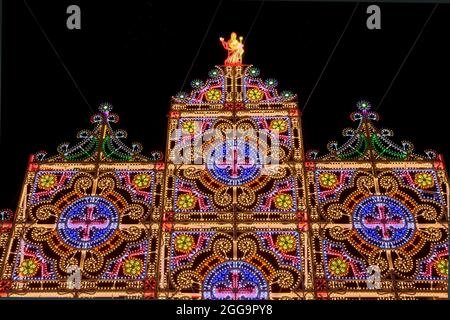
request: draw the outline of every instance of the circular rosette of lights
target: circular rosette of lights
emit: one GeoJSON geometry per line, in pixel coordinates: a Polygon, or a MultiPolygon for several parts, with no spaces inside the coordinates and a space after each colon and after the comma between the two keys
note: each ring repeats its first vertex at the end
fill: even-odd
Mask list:
{"type": "Polygon", "coordinates": [[[143,271],[144,269],[144,261],[141,259],[132,257],[127,259],[126,259],[123,265],[123,271],[124,275],[134,278],[139,276],[143,271]]]}
{"type": "Polygon", "coordinates": [[[61,239],[70,246],[77,249],[91,249],[100,245],[108,241],[118,228],[119,222],[119,216],[117,208],[108,200],[102,197],[94,196],[88,196],[79,199],[66,207],[61,214],[57,226],[57,231],[61,239]]]}
{"type": "Polygon", "coordinates": [[[247,91],[247,97],[249,101],[254,102],[259,101],[263,99],[264,95],[263,91],[257,88],[252,88],[247,91]]]}
{"type": "Polygon", "coordinates": [[[208,102],[212,102],[212,103],[221,101],[222,95],[222,91],[218,89],[211,89],[206,92],[205,97],[208,102]]]}
{"type": "Polygon", "coordinates": [[[367,111],[371,109],[371,105],[370,102],[369,102],[365,100],[361,100],[359,101],[358,101],[356,105],[359,110],[362,111],[367,111]]]}
{"type": "Polygon", "coordinates": [[[57,184],[57,176],[53,174],[47,174],[49,173],[40,175],[38,179],[37,178],[39,188],[45,190],[50,190],[54,188],[57,184]]]}
{"type": "Polygon", "coordinates": [[[372,196],[365,199],[358,203],[353,214],[353,225],[357,233],[362,239],[375,246],[382,249],[396,249],[406,244],[413,236],[416,230],[416,226],[414,217],[407,207],[397,200],[391,197],[382,195],[384,196],[372,196]]]}
{"type": "Polygon", "coordinates": [[[260,176],[261,170],[262,156],[260,150],[256,147],[252,141],[239,140],[227,139],[229,140],[222,141],[214,145],[208,150],[207,157],[207,170],[214,179],[226,185],[231,186],[242,185],[254,180],[260,176]]]}
{"type": "Polygon", "coordinates": [[[415,175],[414,181],[417,186],[422,189],[427,189],[432,188],[435,184],[434,179],[432,174],[427,172],[420,172],[415,175]]]}
{"type": "Polygon", "coordinates": [[[193,249],[195,245],[195,241],[192,235],[188,234],[180,234],[175,237],[174,242],[174,246],[176,251],[184,253],[188,253],[193,250],[193,249]]]}
{"type": "Polygon", "coordinates": [[[144,189],[150,186],[152,181],[152,177],[147,173],[142,173],[135,175],[132,181],[132,184],[138,189],[144,189]]]}

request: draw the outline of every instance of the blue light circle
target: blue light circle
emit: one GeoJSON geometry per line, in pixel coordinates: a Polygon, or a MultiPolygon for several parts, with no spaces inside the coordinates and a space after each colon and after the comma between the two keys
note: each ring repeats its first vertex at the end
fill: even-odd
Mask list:
{"type": "Polygon", "coordinates": [[[251,142],[233,139],[229,139],[213,146],[207,156],[207,170],[215,180],[227,185],[232,186],[242,185],[258,178],[261,172],[261,153],[255,148],[251,142]]]}
{"type": "Polygon", "coordinates": [[[406,244],[413,237],[416,227],[414,217],[407,207],[397,200],[387,196],[371,196],[361,201],[356,207],[353,214],[353,226],[362,239],[382,249],[396,249],[406,244]]]}
{"type": "Polygon", "coordinates": [[[90,249],[100,245],[107,241],[114,233],[118,226],[119,217],[117,209],[111,202],[104,198],[95,196],[88,196],[77,200],[66,207],[61,214],[57,226],[58,234],[65,243],[77,249],[90,249]]]}

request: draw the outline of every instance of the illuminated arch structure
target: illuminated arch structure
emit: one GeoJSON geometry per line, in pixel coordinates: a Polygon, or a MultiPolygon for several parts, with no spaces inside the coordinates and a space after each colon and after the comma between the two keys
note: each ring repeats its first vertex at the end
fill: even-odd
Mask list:
{"type": "Polygon", "coordinates": [[[329,153],[321,156],[317,151],[304,152],[301,119],[296,95],[289,91],[278,91],[276,79],[261,80],[259,68],[237,63],[212,68],[206,81],[194,80],[192,93],[180,93],[173,98],[169,116],[166,160],[157,150],[148,157],[141,155],[141,146],[135,143],[130,146],[123,142],[127,132],[112,128],[119,121],[109,104],[101,104],[99,113],[90,118],[94,129],[78,132],[78,144],[63,143],[54,157],[41,152],[30,158],[18,206],[15,212],[5,210],[0,213],[0,297],[79,297],[228,299],[447,299],[448,259],[448,179],[441,155],[427,150],[423,156],[413,152],[411,143],[402,142],[399,146],[390,140],[391,130],[375,128],[378,116],[366,101],[359,101],[351,118],[357,125],[355,129],[345,129],[343,133],[349,140],[342,145],[332,142],[328,144],[329,153]],[[69,288],[68,281],[70,266],[79,267],[82,275],[80,288],[69,288]],[[379,287],[370,289],[367,285],[369,265],[380,269],[379,287]],[[267,134],[267,140],[238,134],[250,130],[267,134]],[[262,160],[269,155],[278,156],[279,164],[268,164],[262,160]],[[214,129],[219,133],[206,142],[200,137],[214,129]],[[201,152],[185,152],[192,142],[199,144],[201,152]],[[190,163],[179,163],[180,157],[190,157],[190,163]],[[277,153],[268,147],[277,144],[277,153]],[[206,161],[197,161],[203,152],[206,161]],[[232,134],[223,139],[227,130],[232,134]]]}

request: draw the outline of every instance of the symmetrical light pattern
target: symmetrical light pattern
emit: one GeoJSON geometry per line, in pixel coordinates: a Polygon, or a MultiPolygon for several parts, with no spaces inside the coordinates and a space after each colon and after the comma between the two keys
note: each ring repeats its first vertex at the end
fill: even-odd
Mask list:
{"type": "Polygon", "coordinates": [[[228,54],[224,66],[217,66],[210,71],[206,80],[194,79],[191,83],[192,91],[178,93],[173,97],[168,122],[167,159],[157,150],[144,157],[139,143],[126,144],[126,131],[113,129],[118,120],[109,103],[100,104],[100,113],[91,117],[92,129],[79,131],[77,144],[62,143],[55,157],[40,152],[30,158],[17,210],[0,210],[0,297],[88,297],[245,300],[260,299],[447,299],[448,263],[448,215],[449,183],[442,156],[428,149],[424,155],[416,154],[410,142],[392,142],[393,131],[374,126],[379,117],[367,100],[360,100],[350,118],[358,125],[342,131],[347,140],[343,145],[330,141],[327,154],[303,150],[302,124],[296,95],[287,90],[278,91],[278,81],[272,78],[262,79],[260,69],[242,63],[244,40],[233,33],[230,40],[220,39],[228,54]],[[80,270],[81,286],[75,289],[69,282],[74,267],[80,270]],[[379,270],[380,282],[374,287],[368,285],[373,269],[379,270]]]}

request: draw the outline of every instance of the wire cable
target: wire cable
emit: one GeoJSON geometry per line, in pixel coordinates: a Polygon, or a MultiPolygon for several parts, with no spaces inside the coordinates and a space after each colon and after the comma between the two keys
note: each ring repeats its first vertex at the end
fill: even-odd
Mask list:
{"type": "Polygon", "coordinates": [[[438,6],[438,3],[436,3],[429,15],[418,34],[416,38],[405,57],[403,60],[394,76],[385,92],[382,97],[375,110],[376,112],[380,107],[381,105],[384,101],[392,86],[403,67],[417,43],[423,32],[438,6]]]}
{"type": "Polygon", "coordinates": [[[324,73],[335,51],[349,26],[352,19],[359,5],[358,1],[355,5],[353,10],[343,30],[334,47],[325,64],[318,78],[309,95],[302,109],[302,113],[305,110],[314,92],[324,73]]]}
{"type": "Polygon", "coordinates": [[[262,0],[260,5],[254,18],[248,32],[247,33],[246,37],[243,42],[245,46],[245,43],[249,36],[256,22],[258,17],[259,17],[261,11],[265,0],[262,0]]]}
{"type": "Polygon", "coordinates": [[[203,37],[199,47],[189,68],[185,78],[181,87],[180,92],[183,91],[184,88],[186,84],[186,82],[190,74],[197,59],[201,49],[213,23],[221,5],[223,1],[224,0],[220,0],[219,4],[218,4],[212,17],[205,33],[203,37]]]}
{"type": "Polygon", "coordinates": [[[92,107],[89,103],[85,96],[82,92],[79,86],[69,70],[58,52],[52,42],[43,28],[32,10],[28,4],[26,0],[24,0],[24,3],[32,16],[37,25],[51,47],[58,59],[61,64],[70,78],[76,88],[87,105],[92,113],[96,113],[92,107]]]}

